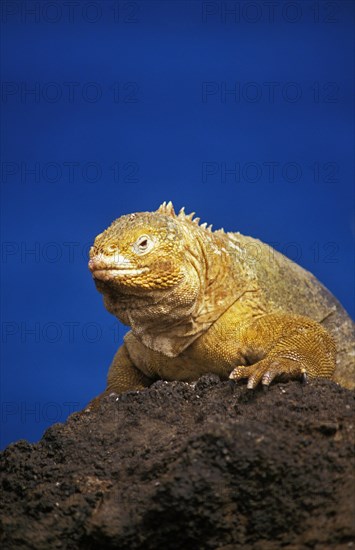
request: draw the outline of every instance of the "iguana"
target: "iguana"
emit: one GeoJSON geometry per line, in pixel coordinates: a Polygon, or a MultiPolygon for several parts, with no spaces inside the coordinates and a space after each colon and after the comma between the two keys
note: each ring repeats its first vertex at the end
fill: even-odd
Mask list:
{"type": "Polygon", "coordinates": [[[215,373],[223,379],[248,379],[247,387],[253,390],[260,382],[266,387],[276,378],[329,378],[348,388],[355,388],[354,324],[341,305],[313,275],[266,244],[254,238],[220,230],[214,231],[192,214],[187,215],[182,208],[177,215],[171,202],[162,204],[156,212],[142,212],[125,215],[115,221],[102,233],[97,236],[91,249],[89,265],[98,291],[103,294],[105,308],[131,329],[115,356],[109,371],[107,387],[104,394],[145,388],[157,379],[193,381],[205,373],[215,373]]]}

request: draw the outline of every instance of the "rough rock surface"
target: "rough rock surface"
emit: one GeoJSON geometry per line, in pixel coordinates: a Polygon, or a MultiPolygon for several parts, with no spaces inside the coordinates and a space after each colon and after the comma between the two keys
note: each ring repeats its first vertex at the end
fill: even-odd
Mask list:
{"type": "Polygon", "coordinates": [[[182,548],[231,550],[236,549],[344,549],[355,548],[354,509],[354,393],[328,381],[315,380],[304,386],[297,382],[273,385],[269,391],[248,391],[244,385],[220,381],[215,375],[203,376],[196,384],[158,382],[148,390],[106,397],[97,411],[72,415],[66,423],[52,426],[37,445],[21,441],[7,448],[1,455],[1,549],[99,549],[103,548],[136,549],[178,549],[182,548]]]}

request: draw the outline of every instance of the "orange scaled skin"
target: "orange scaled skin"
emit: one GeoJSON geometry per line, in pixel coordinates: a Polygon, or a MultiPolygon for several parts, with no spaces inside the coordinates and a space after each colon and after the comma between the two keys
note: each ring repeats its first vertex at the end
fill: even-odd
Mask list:
{"type": "Polygon", "coordinates": [[[267,386],[276,378],[322,377],[332,379],[349,388],[355,387],[354,324],[340,304],[314,276],[261,241],[236,233],[214,232],[183,211],[176,215],[171,203],[165,203],[155,212],[142,212],[121,217],[97,237],[91,250],[89,263],[97,288],[103,295],[106,308],[131,329],[115,356],[109,372],[106,393],[142,389],[158,379],[192,381],[205,373],[216,373],[223,379],[248,379],[248,388],[253,389],[260,383],[267,386]]]}

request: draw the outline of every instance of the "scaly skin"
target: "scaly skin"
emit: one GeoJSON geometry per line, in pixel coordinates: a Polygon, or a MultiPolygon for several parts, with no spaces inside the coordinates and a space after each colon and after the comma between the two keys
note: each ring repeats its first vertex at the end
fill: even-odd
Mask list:
{"type": "Polygon", "coordinates": [[[182,209],[177,216],[171,203],[163,203],[156,212],[145,212],[122,216],[96,238],[90,253],[89,266],[98,289],[103,295],[106,308],[131,329],[115,356],[108,375],[108,383],[104,394],[146,388],[156,379],[192,381],[205,373],[216,373],[223,379],[248,379],[248,388],[253,389],[261,382],[266,387],[275,379],[317,377],[333,379],[347,388],[355,388],[354,324],[340,304],[314,276],[264,243],[237,233],[214,232],[182,209]]]}

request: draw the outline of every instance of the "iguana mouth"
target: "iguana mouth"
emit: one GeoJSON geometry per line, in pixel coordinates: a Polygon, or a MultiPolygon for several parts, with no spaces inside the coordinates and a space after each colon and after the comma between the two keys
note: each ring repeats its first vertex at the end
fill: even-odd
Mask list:
{"type": "Polygon", "coordinates": [[[138,276],[149,270],[147,267],[141,268],[137,268],[127,259],[122,256],[118,256],[118,261],[102,254],[92,257],[89,261],[88,266],[94,278],[103,281],[111,281],[117,279],[138,276]]]}
{"type": "Polygon", "coordinates": [[[129,267],[123,266],[125,267],[120,267],[100,269],[94,270],[92,273],[93,277],[100,280],[105,281],[123,277],[133,277],[138,276],[148,271],[148,268],[134,269],[136,268],[129,267]]]}

